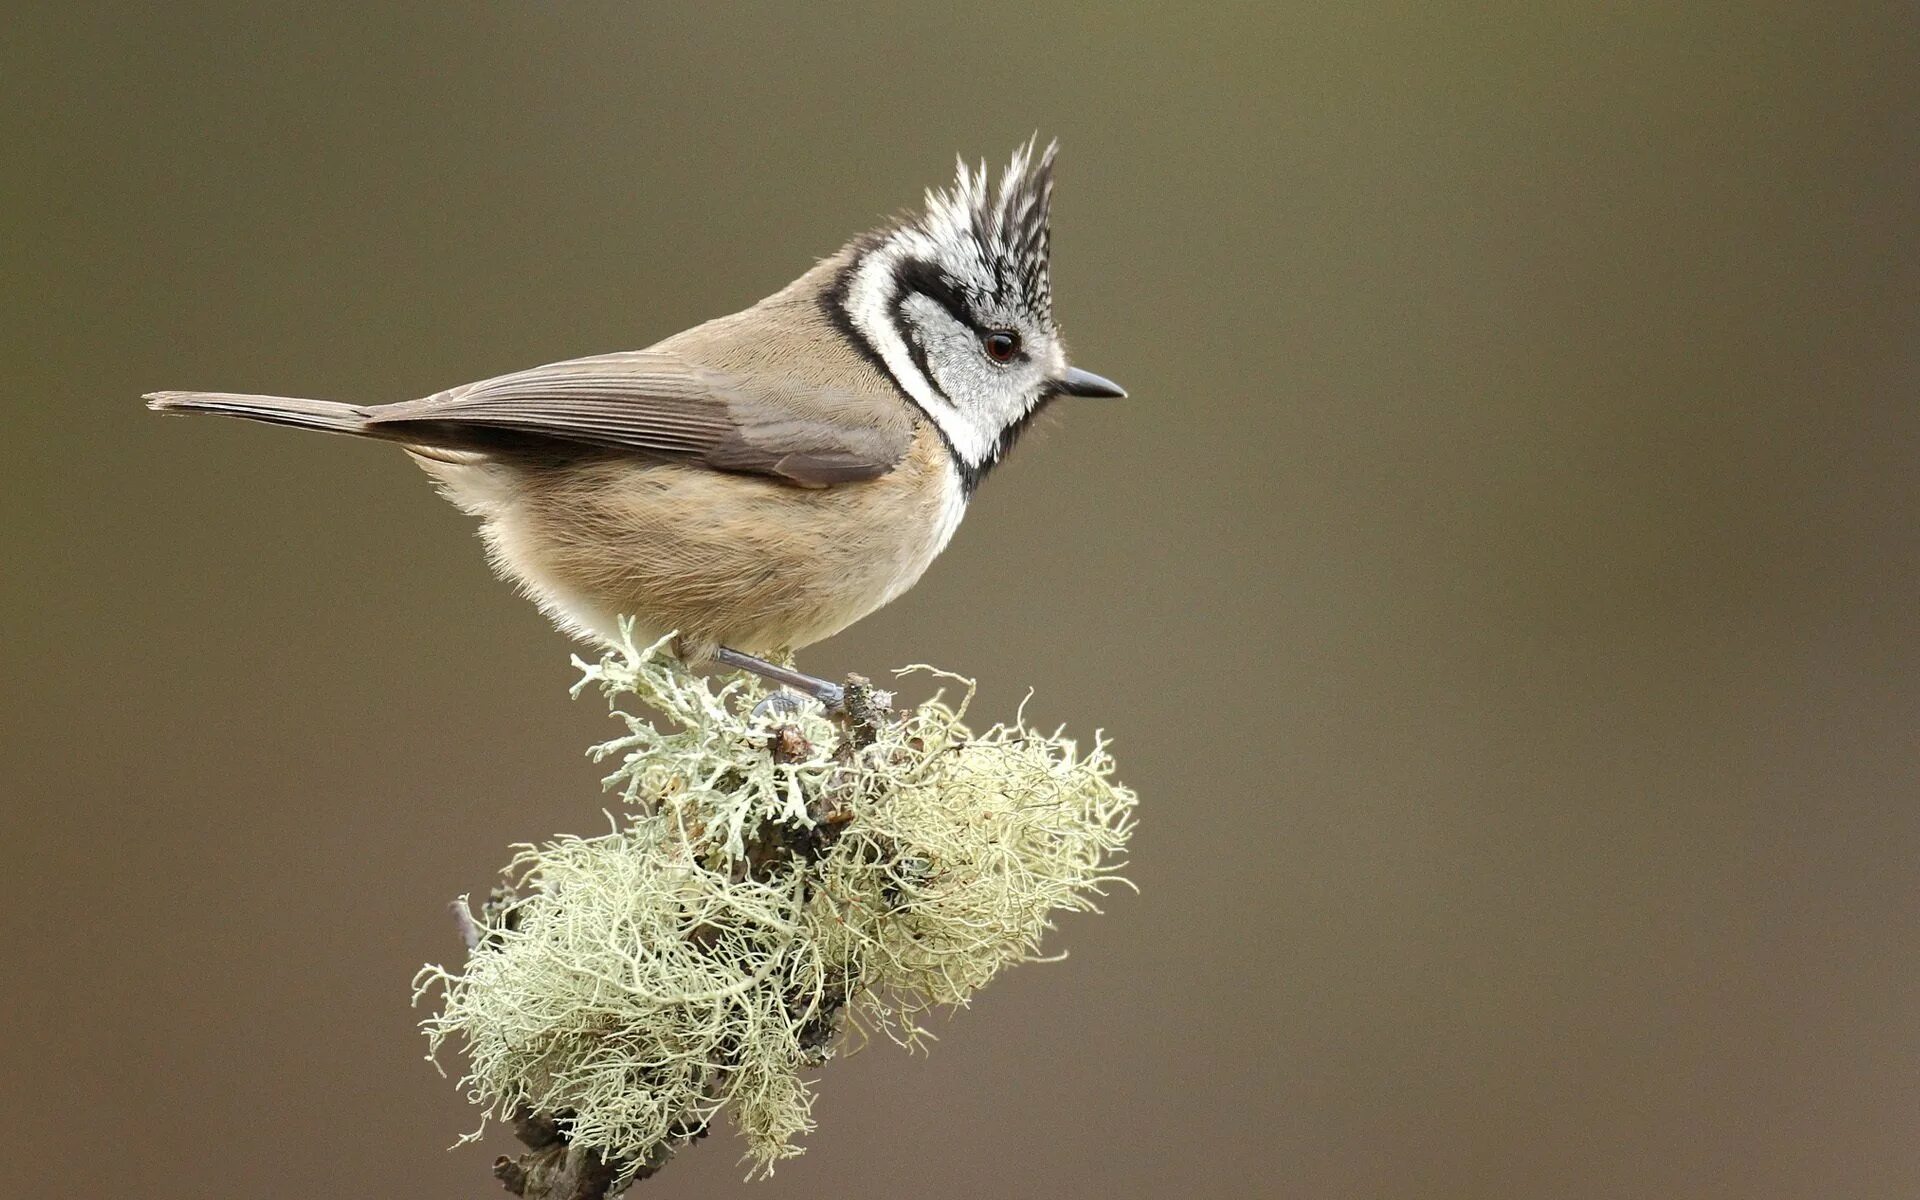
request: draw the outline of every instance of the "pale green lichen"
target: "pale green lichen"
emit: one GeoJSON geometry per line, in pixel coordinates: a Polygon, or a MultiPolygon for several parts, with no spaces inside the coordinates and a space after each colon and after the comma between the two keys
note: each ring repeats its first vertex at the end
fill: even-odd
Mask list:
{"type": "Polygon", "coordinates": [[[936,697],[872,731],[872,743],[857,747],[816,710],[756,720],[745,715],[764,692],[738,679],[716,690],[660,652],[628,643],[596,664],[581,663],[582,683],[655,709],[669,727],[620,711],[628,733],[595,749],[595,757],[620,759],[607,781],[633,808],[608,834],[524,847],[508,869],[519,898],[485,916],[482,941],[461,971],[425,968],[420,988],[443,987],[442,1009],[424,1024],[436,1052],[450,1038],[465,1046],[469,1099],[502,1119],[520,1108],[565,1115],[571,1140],[627,1164],[657,1160],[727,1106],[758,1168],[799,1152],[794,1141],[811,1128],[812,1084],[803,1074],[829,1056],[842,1014],[911,1046],[926,1036],[918,1020],[934,1007],[960,1005],[1008,964],[1036,958],[1055,912],[1088,911],[1114,874],[1131,829],[1135,795],[1113,780],[1113,762],[1101,737],[1083,753],[1072,740],[1012,722],[974,734],[963,722],[971,684],[955,707],[936,697]],[[784,761],[769,750],[775,726],[785,726],[784,761]]]}

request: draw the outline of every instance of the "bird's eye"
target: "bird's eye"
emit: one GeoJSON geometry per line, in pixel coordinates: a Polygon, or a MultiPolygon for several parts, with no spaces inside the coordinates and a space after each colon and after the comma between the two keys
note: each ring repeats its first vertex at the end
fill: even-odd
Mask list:
{"type": "Polygon", "coordinates": [[[1004,364],[1012,361],[1020,350],[1020,339],[1018,334],[1008,330],[994,330],[982,335],[982,346],[986,354],[995,362],[1004,364]]]}

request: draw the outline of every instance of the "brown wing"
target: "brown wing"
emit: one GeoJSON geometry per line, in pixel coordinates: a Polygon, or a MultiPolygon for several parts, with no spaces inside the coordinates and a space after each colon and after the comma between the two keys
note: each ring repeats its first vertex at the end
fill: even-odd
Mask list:
{"type": "Polygon", "coordinates": [[[886,474],[908,452],[913,432],[904,408],[879,396],[863,397],[714,371],[667,351],[649,350],[608,354],[560,362],[459,387],[424,399],[367,409],[367,432],[428,445],[483,445],[502,436],[552,440],[696,460],[718,469],[767,475],[810,486],[869,479],[886,474]]]}

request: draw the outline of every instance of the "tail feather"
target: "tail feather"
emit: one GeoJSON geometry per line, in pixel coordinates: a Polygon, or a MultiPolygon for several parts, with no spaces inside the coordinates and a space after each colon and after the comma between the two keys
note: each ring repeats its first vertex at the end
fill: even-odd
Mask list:
{"type": "Polygon", "coordinates": [[[148,394],[144,398],[152,410],[170,412],[205,412],[294,427],[353,435],[366,433],[368,414],[364,408],[340,402],[292,397],[205,392],[164,391],[148,394]]]}

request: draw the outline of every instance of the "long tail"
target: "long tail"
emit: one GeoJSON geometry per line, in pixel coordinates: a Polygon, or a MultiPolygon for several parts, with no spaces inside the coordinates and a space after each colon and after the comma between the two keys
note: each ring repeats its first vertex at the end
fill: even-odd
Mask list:
{"type": "Polygon", "coordinates": [[[300,428],[352,435],[367,435],[368,412],[360,407],[340,402],[290,397],[207,392],[162,391],[144,396],[151,410],[171,412],[205,412],[300,428]]]}

